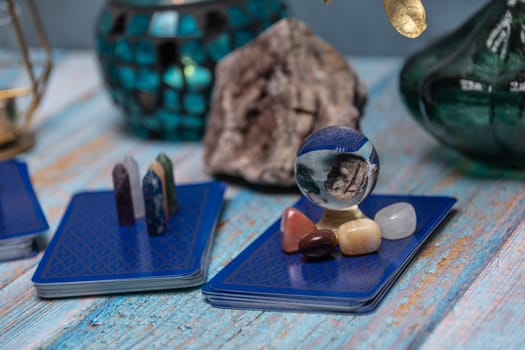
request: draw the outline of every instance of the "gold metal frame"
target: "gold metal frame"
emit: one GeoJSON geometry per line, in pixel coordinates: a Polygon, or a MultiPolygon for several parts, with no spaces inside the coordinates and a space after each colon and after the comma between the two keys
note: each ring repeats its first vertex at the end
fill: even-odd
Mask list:
{"type": "Polygon", "coordinates": [[[38,43],[45,53],[45,63],[44,68],[40,76],[36,77],[33,67],[26,38],[20,22],[14,0],[6,0],[7,7],[16,37],[18,48],[22,56],[24,66],[30,80],[30,86],[12,88],[0,90],[0,99],[8,100],[31,95],[31,101],[27,110],[17,115],[17,119],[23,118],[23,125],[17,130],[18,136],[13,142],[0,146],[0,158],[6,158],[18,153],[30,147],[34,144],[34,139],[30,133],[29,128],[35,111],[38,107],[40,103],[53,65],[50,46],[40,18],[35,7],[33,0],[26,0],[25,2],[33,26],[37,35],[38,43]]]}

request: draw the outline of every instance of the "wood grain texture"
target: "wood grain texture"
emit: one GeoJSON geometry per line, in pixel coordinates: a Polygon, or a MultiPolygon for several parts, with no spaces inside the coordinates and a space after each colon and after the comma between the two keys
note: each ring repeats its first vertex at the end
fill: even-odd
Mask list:
{"type": "Polygon", "coordinates": [[[456,303],[449,314],[439,325],[434,333],[430,335],[424,345],[429,349],[472,348],[486,348],[488,344],[494,344],[493,348],[503,349],[516,348],[522,348],[525,343],[525,334],[524,330],[525,320],[525,225],[523,221],[516,231],[505,243],[473,284],[468,289],[461,300],[456,303]]]}
{"type": "MultiPolygon", "coordinates": [[[[521,348],[524,340],[524,258],[525,172],[488,168],[471,162],[440,146],[411,119],[402,104],[396,87],[400,60],[362,57],[351,60],[369,88],[370,99],[362,129],[375,144],[381,159],[381,173],[376,193],[404,193],[452,195],[459,199],[455,212],[435,233],[409,266],[375,313],[364,316],[266,312],[216,309],[207,304],[198,289],[141,294],[46,301],[38,298],[30,280],[41,255],[31,259],[0,264],[0,348],[127,348],[132,347],[201,348],[299,348],[314,349],[337,348],[367,349],[404,348],[471,348],[488,347],[521,348]]],[[[165,151],[173,159],[176,179],[181,183],[209,179],[202,162],[202,147],[195,143],[173,143],[137,139],[123,131],[120,112],[112,106],[100,83],[94,59],[90,53],[64,53],[59,57],[45,102],[37,117],[38,145],[23,157],[29,163],[34,185],[54,232],[72,193],[87,189],[108,188],[111,183],[110,175],[113,164],[127,153],[133,153],[143,170],[159,151],[165,151]]],[[[215,239],[209,276],[219,271],[251,242],[291,204],[298,198],[297,194],[271,194],[231,185],[215,239]]]]}

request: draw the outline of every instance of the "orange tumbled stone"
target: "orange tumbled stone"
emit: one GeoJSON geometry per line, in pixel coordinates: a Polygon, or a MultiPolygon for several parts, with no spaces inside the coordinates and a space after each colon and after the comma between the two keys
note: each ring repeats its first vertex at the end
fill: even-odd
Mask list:
{"type": "Polygon", "coordinates": [[[283,251],[287,253],[294,253],[299,251],[299,241],[306,236],[316,230],[315,224],[301,212],[294,208],[288,208],[284,211],[281,223],[281,246],[283,251]]]}

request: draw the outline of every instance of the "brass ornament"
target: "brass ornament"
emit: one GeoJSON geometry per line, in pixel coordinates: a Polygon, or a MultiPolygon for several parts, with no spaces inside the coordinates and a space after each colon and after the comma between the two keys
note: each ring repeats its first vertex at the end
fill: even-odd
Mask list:
{"type": "MultiPolygon", "coordinates": [[[[421,0],[384,0],[384,5],[386,13],[393,27],[402,35],[409,38],[417,38],[427,29],[426,18],[426,12],[421,0]]],[[[333,1],[331,0],[324,0],[325,5],[333,1]]]]}
{"type": "Polygon", "coordinates": [[[386,13],[393,27],[401,34],[409,38],[417,38],[427,29],[425,8],[420,0],[384,0],[384,5],[386,13]]]}

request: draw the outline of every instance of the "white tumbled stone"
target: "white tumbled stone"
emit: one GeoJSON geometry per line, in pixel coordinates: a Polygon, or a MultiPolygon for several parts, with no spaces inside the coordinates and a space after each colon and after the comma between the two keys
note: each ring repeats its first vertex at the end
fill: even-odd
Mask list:
{"type": "Polygon", "coordinates": [[[378,211],[373,219],[381,226],[381,234],[384,239],[397,240],[405,238],[414,234],[417,226],[417,218],[415,210],[411,204],[404,202],[399,202],[388,206],[378,211]]]}

